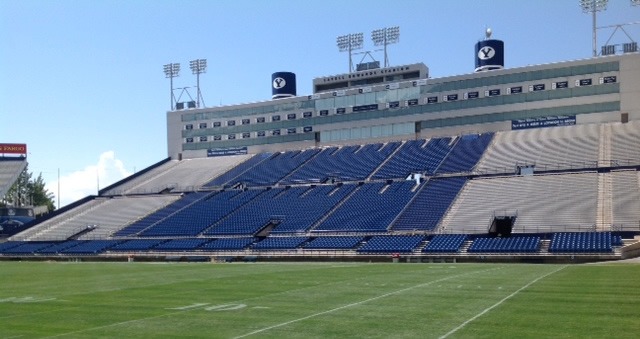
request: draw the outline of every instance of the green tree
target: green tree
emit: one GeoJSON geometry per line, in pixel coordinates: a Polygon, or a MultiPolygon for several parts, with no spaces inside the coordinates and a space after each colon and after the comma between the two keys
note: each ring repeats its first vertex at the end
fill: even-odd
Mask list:
{"type": "Polygon", "coordinates": [[[8,191],[3,201],[0,205],[11,205],[19,207],[26,206],[46,206],[49,212],[55,210],[54,198],[55,200],[55,195],[46,189],[44,180],[41,173],[34,180],[32,174],[28,169],[28,164],[21,173],[16,181],[8,191]]]}

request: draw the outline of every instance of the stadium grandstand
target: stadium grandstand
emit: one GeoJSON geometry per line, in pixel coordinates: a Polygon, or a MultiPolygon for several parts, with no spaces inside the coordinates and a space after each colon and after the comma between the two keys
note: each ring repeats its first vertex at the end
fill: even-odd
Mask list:
{"type": "Polygon", "coordinates": [[[0,239],[3,239],[24,229],[24,225],[34,220],[35,213],[34,208],[30,207],[15,206],[6,204],[4,199],[27,165],[26,155],[27,155],[27,144],[4,143],[0,143],[0,201],[3,205],[0,205],[0,239]]]}
{"type": "MultiPolygon", "coordinates": [[[[637,51],[574,61],[503,69],[503,42],[489,38],[476,44],[476,73],[432,79],[423,63],[381,68],[372,64],[354,72],[313,79],[313,94],[297,96],[294,73],[274,72],[271,101],[211,108],[186,108],[182,102],[167,114],[167,158],[86,198],[28,224],[28,228],[0,243],[0,258],[59,258],[78,257],[120,260],[170,258],[243,260],[316,260],[321,259],[434,261],[439,260],[475,261],[500,260],[543,262],[613,260],[640,256],[640,55],[637,51]],[[479,51],[489,48],[496,54],[493,60],[479,51]]],[[[1,160],[0,189],[4,190],[21,170],[25,160],[1,160]]]]}

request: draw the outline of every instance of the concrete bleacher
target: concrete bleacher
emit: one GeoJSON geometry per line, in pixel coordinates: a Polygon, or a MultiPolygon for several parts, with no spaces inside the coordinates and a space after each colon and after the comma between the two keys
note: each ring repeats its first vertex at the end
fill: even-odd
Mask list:
{"type": "Polygon", "coordinates": [[[611,160],[613,166],[640,165],[640,121],[631,121],[627,123],[616,123],[610,124],[611,128],[611,153],[609,158],[604,160],[611,160]]]}
{"type": "Polygon", "coordinates": [[[5,196],[5,195],[27,165],[27,162],[25,158],[8,158],[0,157],[0,198],[5,196]]]}
{"type": "Polygon", "coordinates": [[[594,168],[599,160],[600,132],[599,124],[588,124],[562,127],[531,129],[501,132],[497,132],[493,140],[476,167],[476,173],[515,173],[517,166],[534,165],[537,171],[594,168]]]}
{"type": "MultiPolygon", "coordinates": [[[[626,170],[622,171],[611,171],[610,174],[612,178],[611,197],[611,204],[612,208],[611,219],[611,224],[622,230],[627,229],[640,229],[640,171],[632,170],[626,170]]],[[[636,146],[640,149],[640,143],[636,146]]]]}
{"type": "Polygon", "coordinates": [[[178,199],[180,195],[150,195],[148,196],[118,197],[110,198],[97,198],[67,213],[55,217],[37,225],[20,234],[14,236],[14,239],[35,241],[50,240],[64,240],[78,234],[80,240],[97,239],[103,239],[108,237],[117,230],[178,199]]]}
{"type": "Polygon", "coordinates": [[[158,193],[164,190],[169,189],[174,192],[181,191],[192,191],[203,186],[217,177],[250,158],[253,155],[237,155],[233,156],[219,157],[214,160],[206,158],[180,160],[172,160],[152,170],[144,176],[135,178],[109,190],[100,194],[104,196],[158,193]]]}
{"type": "Polygon", "coordinates": [[[482,178],[469,181],[452,207],[450,213],[438,228],[441,233],[486,233],[494,215],[499,215],[505,212],[518,214],[513,231],[519,233],[548,232],[594,228],[596,218],[598,177],[596,172],[577,173],[482,178]]]}

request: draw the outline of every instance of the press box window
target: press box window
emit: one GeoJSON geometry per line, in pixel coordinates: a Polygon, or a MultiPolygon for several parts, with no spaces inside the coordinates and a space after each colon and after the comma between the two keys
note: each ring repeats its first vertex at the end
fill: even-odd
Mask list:
{"type": "Polygon", "coordinates": [[[188,130],[192,130],[193,128],[193,124],[187,124],[186,126],[185,124],[185,129],[188,130]]]}
{"type": "Polygon", "coordinates": [[[222,136],[220,135],[214,135],[213,139],[214,141],[218,141],[222,140],[222,136]]]}
{"type": "Polygon", "coordinates": [[[280,115],[275,115],[273,116],[272,117],[272,121],[280,121],[280,115]]]}
{"type": "Polygon", "coordinates": [[[250,119],[242,119],[242,125],[246,125],[250,124],[250,119]]]}
{"type": "Polygon", "coordinates": [[[236,138],[235,134],[229,134],[227,138],[229,140],[234,140],[236,138]]]}
{"type": "Polygon", "coordinates": [[[186,142],[189,143],[193,143],[193,138],[191,137],[187,138],[186,137],[186,142]]]}
{"type": "Polygon", "coordinates": [[[201,136],[199,140],[201,141],[199,142],[204,142],[208,141],[208,140],[207,136],[201,136]]]}
{"type": "Polygon", "coordinates": [[[235,120],[230,120],[228,121],[227,122],[227,126],[235,126],[235,120]]]}
{"type": "Polygon", "coordinates": [[[265,137],[266,133],[265,131],[258,131],[257,134],[258,137],[265,137]]]}
{"type": "Polygon", "coordinates": [[[290,113],[292,114],[288,114],[287,117],[288,120],[295,120],[296,118],[296,114],[294,113],[290,113]]]}
{"type": "Polygon", "coordinates": [[[243,139],[250,138],[250,132],[246,132],[242,134],[242,137],[243,139]]]}
{"type": "Polygon", "coordinates": [[[200,123],[199,126],[200,129],[206,129],[207,127],[207,123],[200,123]]]}
{"type": "Polygon", "coordinates": [[[213,127],[221,127],[221,122],[214,122],[213,125],[213,127]]]}
{"type": "Polygon", "coordinates": [[[280,134],[280,130],[278,129],[279,130],[274,130],[272,131],[272,135],[277,136],[281,135],[280,134]]]}
{"type": "Polygon", "coordinates": [[[256,119],[257,123],[264,123],[265,121],[265,117],[259,117],[256,119]]]}

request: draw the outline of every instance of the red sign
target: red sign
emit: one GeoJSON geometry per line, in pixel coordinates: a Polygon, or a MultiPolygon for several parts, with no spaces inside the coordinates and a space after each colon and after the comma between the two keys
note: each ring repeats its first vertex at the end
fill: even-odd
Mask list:
{"type": "Polygon", "coordinates": [[[25,144],[0,144],[0,154],[8,154],[6,153],[15,154],[26,154],[27,152],[27,145],[25,144]]]}

